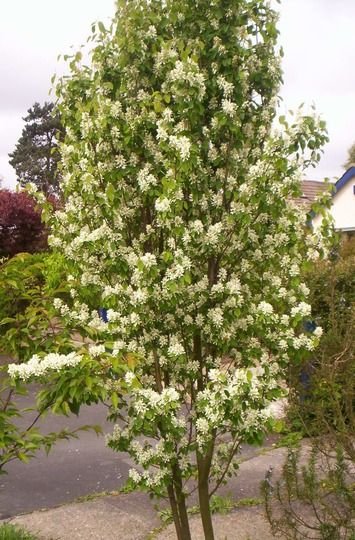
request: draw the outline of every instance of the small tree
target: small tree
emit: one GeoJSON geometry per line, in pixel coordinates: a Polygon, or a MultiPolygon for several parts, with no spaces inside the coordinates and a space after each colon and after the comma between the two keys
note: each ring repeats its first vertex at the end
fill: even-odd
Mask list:
{"type": "Polygon", "coordinates": [[[305,231],[305,214],[290,201],[300,194],[301,169],[319,161],[319,148],[326,139],[324,123],[313,116],[301,116],[290,125],[280,117],[281,130],[271,133],[281,75],[277,45],[276,14],[265,0],[160,1],[121,0],[110,31],[101,24],[92,28],[97,44],[92,53],[92,67],[82,66],[80,52],[71,59],[71,75],[59,84],[60,111],[67,135],[61,149],[66,207],[54,216],[51,244],[73,262],[71,302],[56,301],[56,306],[69,325],[91,339],[69,355],[36,356],[27,364],[11,367],[12,375],[28,379],[34,376],[46,378],[49,390],[41,399],[60,399],[64,409],[79,409],[85,385],[85,399],[111,400],[111,419],[122,419],[107,440],[111,449],[128,452],[139,468],[130,470],[130,484],[169,499],[179,540],[191,539],[186,508],[189,480],[196,480],[205,539],[214,539],[209,499],[237,466],[236,457],[242,442],[259,443],[272,423],[266,406],[282,394],[279,383],[290,358],[298,358],[316,346],[319,333],[308,335],[301,327],[311,308],[306,301],[308,291],[300,277],[301,266],[323,254],[322,234],[305,231]],[[108,309],[105,322],[98,316],[98,306],[108,309]]]}
{"type": "Polygon", "coordinates": [[[350,167],[355,165],[355,142],[348,150],[348,155],[346,163],[342,166],[347,169],[350,167]]]}
{"type": "Polygon", "coordinates": [[[35,199],[28,194],[23,192],[19,193],[6,190],[0,190],[0,256],[12,256],[20,252],[27,252],[32,253],[36,251],[41,251],[47,248],[47,233],[41,218],[41,210],[37,209],[37,203],[35,199]]]}
{"type": "Polygon", "coordinates": [[[24,186],[30,182],[34,184],[43,192],[47,195],[59,192],[60,174],[57,167],[60,156],[58,150],[58,141],[63,138],[64,132],[58,111],[55,111],[53,103],[46,103],[42,106],[36,102],[28,111],[28,115],[23,118],[26,123],[23,129],[22,134],[13,152],[9,154],[10,160],[9,162],[15,170],[19,180],[20,185],[24,186]]]}

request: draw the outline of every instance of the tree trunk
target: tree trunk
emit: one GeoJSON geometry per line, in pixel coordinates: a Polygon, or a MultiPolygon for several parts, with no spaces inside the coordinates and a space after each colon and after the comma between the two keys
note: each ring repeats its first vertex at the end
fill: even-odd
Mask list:
{"type": "Polygon", "coordinates": [[[182,535],[181,525],[176,499],[172,483],[168,487],[168,492],[169,500],[172,512],[174,522],[176,531],[177,537],[178,540],[184,540],[183,536],[182,535]]]}
{"type": "Polygon", "coordinates": [[[201,518],[203,526],[205,540],[214,540],[214,534],[211,514],[209,502],[209,493],[208,478],[199,481],[198,487],[199,499],[201,518]]]}
{"type": "Polygon", "coordinates": [[[181,472],[178,465],[173,466],[173,479],[179,515],[182,535],[182,540],[191,540],[191,536],[186,505],[186,498],[183,489],[182,483],[181,472]]]}
{"type": "Polygon", "coordinates": [[[196,455],[197,459],[198,475],[198,487],[200,511],[205,540],[214,540],[214,533],[210,508],[209,485],[209,477],[213,454],[215,433],[213,433],[213,437],[204,456],[197,451],[196,455]]]}

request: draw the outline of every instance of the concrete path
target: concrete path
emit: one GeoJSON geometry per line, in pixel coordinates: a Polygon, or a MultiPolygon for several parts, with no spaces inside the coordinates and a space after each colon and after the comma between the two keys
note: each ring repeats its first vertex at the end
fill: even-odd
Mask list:
{"type": "Polygon", "coordinates": [[[151,530],[160,525],[160,521],[148,497],[143,494],[130,494],[113,497],[99,498],[93,501],[66,505],[53,509],[17,517],[10,522],[20,525],[38,536],[40,540],[133,540],[146,540],[151,530]]]}
{"type": "MultiPolygon", "coordinates": [[[[272,540],[276,537],[271,533],[269,525],[265,519],[262,507],[255,507],[251,508],[240,508],[226,515],[215,514],[213,517],[215,540],[272,540]]],[[[190,521],[190,527],[192,540],[205,540],[202,529],[201,521],[199,516],[194,516],[190,521]]],[[[178,540],[173,525],[169,525],[168,528],[156,536],[154,540],[178,540]]]]}

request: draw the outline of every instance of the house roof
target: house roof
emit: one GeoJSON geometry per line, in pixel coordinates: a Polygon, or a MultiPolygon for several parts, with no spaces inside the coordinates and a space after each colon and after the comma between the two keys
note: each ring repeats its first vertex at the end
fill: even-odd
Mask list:
{"type": "MultiPolygon", "coordinates": [[[[294,199],[295,203],[298,205],[302,205],[306,206],[307,210],[310,210],[313,203],[319,194],[328,190],[328,184],[321,181],[305,180],[302,183],[302,196],[294,199]]],[[[334,189],[332,193],[333,197],[346,185],[348,181],[355,177],[355,166],[350,167],[334,185],[334,189]]]]}
{"type": "Polygon", "coordinates": [[[355,166],[351,166],[335,184],[335,193],[336,193],[342,189],[348,181],[352,179],[355,175],[355,166]]]}
{"type": "Polygon", "coordinates": [[[307,207],[307,209],[311,209],[311,206],[317,197],[319,195],[323,192],[327,191],[327,186],[324,182],[309,180],[303,180],[302,183],[302,196],[294,199],[295,203],[298,205],[303,205],[307,207]]]}

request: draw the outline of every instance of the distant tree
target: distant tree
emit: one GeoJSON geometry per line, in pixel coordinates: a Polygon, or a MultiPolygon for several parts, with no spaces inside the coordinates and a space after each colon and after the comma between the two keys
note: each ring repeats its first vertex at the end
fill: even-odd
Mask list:
{"type": "Polygon", "coordinates": [[[36,208],[36,202],[31,196],[24,192],[18,193],[3,189],[0,192],[0,257],[8,256],[11,257],[16,254],[22,252],[27,252],[32,253],[43,250],[47,248],[47,233],[41,219],[41,211],[36,208]]]}
{"type": "Polygon", "coordinates": [[[13,152],[9,154],[10,159],[9,162],[14,168],[19,179],[20,186],[23,186],[30,182],[34,183],[38,189],[42,191],[47,195],[58,192],[59,188],[60,176],[57,166],[60,156],[57,150],[58,142],[64,133],[59,114],[54,111],[54,104],[45,102],[43,106],[36,102],[28,111],[28,115],[23,118],[26,123],[23,129],[22,134],[13,152]]]}
{"type": "Polygon", "coordinates": [[[346,170],[347,169],[350,167],[355,165],[355,142],[348,150],[348,156],[347,160],[344,164],[343,166],[346,170]]]}

